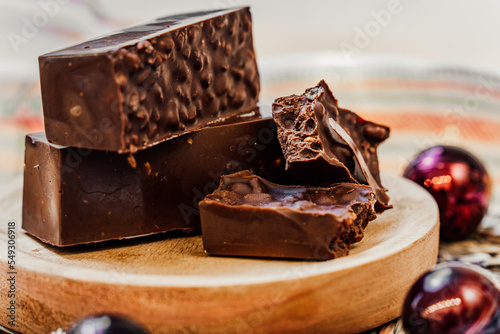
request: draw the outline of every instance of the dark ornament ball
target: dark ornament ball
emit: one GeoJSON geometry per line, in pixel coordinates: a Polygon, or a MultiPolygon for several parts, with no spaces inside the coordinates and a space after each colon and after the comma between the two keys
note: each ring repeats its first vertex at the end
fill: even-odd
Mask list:
{"type": "Polygon", "coordinates": [[[100,315],[98,316],[94,316],[88,317],[80,321],[71,327],[67,334],[147,334],[147,331],[128,319],[119,316],[111,315],[100,315]]]}
{"type": "Polygon", "coordinates": [[[491,195],[491,180],[482,162],[469,152],[461,148],[452,146],[434,146],[421,152],[409,163],[404,172],[403,176],[424,187],[435,199],[439,208],[441,225],[440,230],[440,239],[447,241],[453,241],[465,239],[474,232],[486,213],[491,195]]]}
{"type": "Polygon", "coordinates": [[[500,333],[500,292],[491,281],[473,266],[457,262],[448,262],[439,265],[419,278],[411,288],[404,302],[402,318],[405,331],[410,334],[417,334],[438,333],[442,334],[475,333],[489,334],[500,333]]]}

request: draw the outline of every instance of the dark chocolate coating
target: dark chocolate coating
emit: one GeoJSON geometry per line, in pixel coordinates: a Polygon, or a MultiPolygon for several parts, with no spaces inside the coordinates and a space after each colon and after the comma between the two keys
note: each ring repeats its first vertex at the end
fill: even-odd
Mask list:
{"type": "Polygon", "coordinates": [[[389,137],[390,131],[388,127],[371,122],[365,120],[349,110],[338,108],[336,100],[325,82],[321,81],[317,86],[306,90],[301,96],[293,95],[277,98],[273,104],[273,116],[278,127],[278,135],[286,161],[286,169],[299,180],[305,184],[315,186],[327,186],[336,182],[352,182],[370,185],[374,188],[377,198],[377,211],[382,211],[389,208],[389,198],[381,184],[377,151],[378,145],[389,137]]]}
{"type": "Polygon", "coordinates": [[[352,243],[360,241],[367,223],[376,217],[372,210],[374,195],[372,187],[350,183],[333,184],[330,188],[309,188],[301,186],[285,186],[274,184],[252,174],[248,170],[233,174],[222,176],[219,188],[200,202],[200,209],[203,243],[207,253],[217,255],[283,258],[323,260],[336,258],[348,255],[352,243]]]}
{"type": "Polygon", "coordinates": [[[62,145],[120,152],[132,152],[149,147],[168,139],[200,128],[235,114],[247,112],[256,106],[260,89],[259,76],[253,46],[251,16],[248,8],[236,8],[171,16],[162,18],[39,57],[41,85],[46,134],[49,142],[62,145]]]}
{"type": "Polygon", "coordinates": [[[217,188],[220,175],[246,169],[280,183],[292,182],[289,175],[284,169],[284,160],[276,135],[274,122],[271,118],[253,121],[210,127],[170,140],[135,154],[136,168],[130,166],[127,156],[116,153],[59,146],[48,143],[43,133],[27,135],[26,140],[22,227],[30,234],[52,245],[63,246],[132,237],[173,230],[196,231],[200,226],[198,202],[217,188]]]}

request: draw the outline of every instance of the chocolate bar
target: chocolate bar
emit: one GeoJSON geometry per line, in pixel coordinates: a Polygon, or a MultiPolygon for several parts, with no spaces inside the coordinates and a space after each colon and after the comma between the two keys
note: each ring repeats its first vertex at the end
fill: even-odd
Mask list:
{"type": "Polygon", "coordinates": [[[217,255],[283,258],[324,260],[347,256],[352,244],[361,240],[366,224],[377,216],[371,211],[375,200],[373,190],[368,186],[351,183],[334,184],[329,188],[311,188],[300,186],[285,186],[274,184],[252,174],[248,170],[233,174],[222,176],[219,188],[200,202],[200,209],[203,243],[207,253],[217,255]]]}
{"type": "Polygon", "coordinates": [[[43,133],[29,134],[26,138],[22,227],[30,234],[51,245],[64,246],[139,236],[174,230],[197,232],[200,226],[198,202],[217,187],[221,175],[246,169],[276,182],[287,183],[294,182],[284,170],[284,160],[276,134],[276,129],[272,118],[253,121],[210,127],[167,141],[135,154],[136,168],[130,166],[126,155],[110,152],[61,146],[48,143],[43,133]]]}
{"type": "Polygon", "coordinates": [[[385,189],[381,185],[377,152],[378,145],[388,138],[390,131],[388,127],[371,122],[365,120],[349,110],[338,108],[336,100],[325,82],[321,81],[317,86],[306,90],[301,96],[293,95],[277,98],[273,104],[273,116],[278,127],[278,137],[281,144],[286,161],[286,169],[299,180],[305,184],[315,186],[327,186],[336,182],[354,182],[369,185],[374,188],[377,198],[376,208],[378,212],[390,208],[388,196],[385,189]]]}
{"type": "Polygon", "coordinates": [[[260,89],[259,76],[253,46],[251,17],[249,8],[236,8],[168,16],[54,52],[39,56],[41,86],[46,135],[49,142],[61,145],[119,152],[134,152],[221,120],[231,115],[247,112],[256,106],[260,89]]]}

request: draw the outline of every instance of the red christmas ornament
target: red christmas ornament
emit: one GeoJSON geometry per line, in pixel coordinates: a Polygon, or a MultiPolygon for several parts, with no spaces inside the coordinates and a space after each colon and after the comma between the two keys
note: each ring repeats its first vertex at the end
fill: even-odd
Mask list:
{"type": "Polygon", "coordinates": [[[435,199],[439,207],[441,227],[440,236],[442,240],[453,241],[464,239],[476,230],[486,213],[491,195],[491,182],[488,174],[482,163],[468,151],[454,146],[434,146],[419,153],[410,163],[405,170],[403,176],[423,186],[435,199]]]}
{"type": "Polygon", "coordinates": [[[478,333],[487,334],[500,333],[500,292],[493,283],[471,265],[467,265],[457,262],[448,262],[439,265],[419,278],[411,288],[404,302],[402,318],[405,331],[410,334],[441,333],[439,334],[478,333]]]}

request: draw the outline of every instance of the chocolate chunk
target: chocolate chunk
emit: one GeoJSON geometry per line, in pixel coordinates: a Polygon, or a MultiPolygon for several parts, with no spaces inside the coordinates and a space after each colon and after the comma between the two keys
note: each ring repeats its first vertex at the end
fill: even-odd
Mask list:
{"type": "Polygon", "coordinates": [[[259,76],[253,46],[250,11],[247,7],[194,13],[165,17],[61,50],[44,55],[39,58],[41,84],[46,134],[49,142],[62,145],[120,152],[134,152],[221,120],[231,115],[247,112],[255,107],[260,89],[259,76]]]}
{"type": "Polygon", "coordinates": [[[218,187],[220,175],[247,169],[277,182],[292,182],[289,175],[284,170],[284,160],[276,135],[274,121],[270,119],[259,120],[211,127],[170,140],[135,154],[136,169],[130,167],[127,155],[117,153],[60,146],[48,143],[43,133],[30,134],[26,138],[23,208],[23,228],[32,235],[52,245],[65,246],[138,236],[178,229],[186,231],[197,231],[200,226],[198,202],[218,187]]]}
{"type": "Polygon", "coordinates": [[[361,240],[367,223],[376,217],[372,210],[372,206],[375,200],[372,187],[350,183],[333,184],[330,188],[311,188],[299,186],[285,186],[274,184],[252,174],[248,170],[233,174],[222,176],[219,188],[200,202],[200,209],[203,243],[207,253],[217,255],[326,260],[348,255],[352,244],[361,240]]]}
{"type": "Polygon", "coordinates": [[[301,96],[293,95],[277,98],[273,104],[273,116],[278,127],[278,135],[286,161],[286,169],[299,180],[307,185],[320,186],[327,186],[336,182],[353,182],[369,185],[374,188],[377,198],[376,208],[378,212],[390,208],[388,196],[385,189],[381,185],[377,152],[378,145],[388,138],[390,131],[388,127],[371,122],[365,120],[349,110],[338,108],[336,100],[325,82],[321,81],[317,86],[306,90],[301,96]]]}

